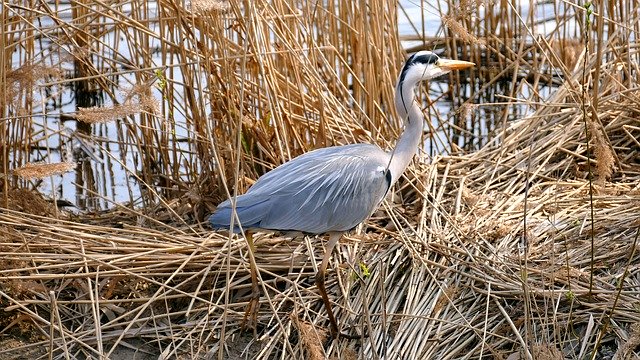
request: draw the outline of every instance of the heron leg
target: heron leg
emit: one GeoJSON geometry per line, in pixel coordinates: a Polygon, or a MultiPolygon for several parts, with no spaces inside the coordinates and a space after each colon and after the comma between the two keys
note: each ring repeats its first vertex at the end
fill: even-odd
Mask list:
{"type": "Polygon", "coordinates": [[[342,235],[342,233],[330,233],[329,239],[325,253],[320,267],[316,275],[316,286],[317,286],[328,314],[331,326],[331,335],[334,339],[339,336],[344,338],[353,339],[357,339],[361,337],[340,333],[334,313],[333,314],[331,303],[328,297],[325,285],[325,279],[326,269],[334,249],[342,235]]]}
{"type": "Polygon", "coordinates": [[[246,234],[246,240],[248,244],[249,251],[250,274],[252,283],[251,290],[252,290],[251,297],[246,309],[242,324],[242,329],[252,328],[254,333],[254,338],[256,335],[257,318],[259,307],[260,291],[258,282],[257,269],[257,264],[254,256],[256,248],[253,240],[253,236],[251,232],[247,231],[246,234]]]}

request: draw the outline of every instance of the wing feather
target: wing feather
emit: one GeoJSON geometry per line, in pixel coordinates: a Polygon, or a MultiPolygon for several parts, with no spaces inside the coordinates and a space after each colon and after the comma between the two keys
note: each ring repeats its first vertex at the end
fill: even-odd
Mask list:
{"type": "MultiPolygon", "coordinates": [[[[237,197],[236,210],[244,228],[258,228],[287,231],[292,230],[314,233],[322,233],[330,231],[348,231],[370,216],[385,196],[389,186],[387,166],[389,155],[374,145],[364,144],[355,144],[346,146],[323,148],[302,155],[280,166],[264,175],[243,195],[237,197]]],[[[215,228],[228,228],[231,215],[231,204],[229,200],[220,204],[209,220],[215,228]]]]}

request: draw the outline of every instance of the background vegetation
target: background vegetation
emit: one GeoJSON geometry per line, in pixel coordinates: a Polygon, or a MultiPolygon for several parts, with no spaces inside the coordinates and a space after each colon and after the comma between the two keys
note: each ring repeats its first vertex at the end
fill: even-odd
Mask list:
{"type": "Polygon", "coordinates": [[[0,307],[0,358],[343,358],[631,359],[638,356],[640,287],[637,246],[639,203],[640,88],[639,5],[633,1],[532,3],[471,1],[423,3],[281,1],[88,1],[2,3],[0,75],[0,206],[0,307]],[[327,286],[335,302],[339,323],[367,330],[367,338],[326,342],[327,319],[312,279],[323,251],[320,239],[288,239],[265,233],[257,236],[263,295],[256,336],[239,328],[250,296],[246,240],[214,233],[202,222],[220,200],[245,191],[259,175],[295,156],[318,147],[367,141],[389,149],[401,128],[392,105],[394,83],[407,51],[438,50],[445,56],[477,62],[477,67],[424,88],[425,147],[381,209],[369,221],[344,240],[332,262],[327,286]]]}

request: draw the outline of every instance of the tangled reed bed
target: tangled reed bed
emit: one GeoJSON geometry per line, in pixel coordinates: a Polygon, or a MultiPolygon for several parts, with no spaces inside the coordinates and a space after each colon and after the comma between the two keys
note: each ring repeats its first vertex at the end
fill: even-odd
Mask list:
{"type": "MultiPolygon", "coordinates": [[[[331,264],[327,287],[335,303],[339,324],[369,333],[361,339],[326,342],[328,321],[313,281],[322,252],[319,239],[294,239],[259,233],[256,239],[263,294],[256,338],[240,329],[250,292],[246,241],[214,233],[198,221],[224,192],[227,182],[241,191],[265,168],[311,147],[365,140],[385,145],[398,129],[388,126],[384,111],[400,57],[397,37],[377,37],[385,31],[362,32],[336,25],[351,17],[394,28],[394,17],[355,16],[345,8],[316,20],[346,37],[340,40],[326,37],[311,46],[319,66],[307,67],[307,58],[293,57],[304,31],[296,12],[281,17],[285,3],[246,5],[254,17],[241,23],[245,8],[213,2],[205,21],[196,24],[212,47],[204,47],[171,17],[162,18],[183,33],[187,45],[180,51],[166,38],[160,53],[176,57],[184,75],[208,68],[207,88],[215,102],[208,106],[196,90],[202,86],[186,76],[183,84],[168,76],[162,104],[170,109],[141,104],[150,97],[140,90],[140,107],[117,115],[127,131],[117,135],[120,148],[139,152],[141,170],[127,172],[146,187],[143,199],[102,212],[68,214],[25,187],[36,184],[17,177],[23,168],[36,173],[44,168],[26,164],[37,138],[65,134],[48,128],[34,134],[37,122],[10,123],[5,119],[34,110],[21,86],[34,80],[3,69],[5,78],[19,78],[3,106],[3,150],[16,156],[3,158],[3,208],[0,217],[0,307],[1,358],[118,358],[124,354],[150,358],[359,358],[446,359],[490,357],[498,359],[635,358],[640,341],[640,274],[638,249],[640,111],[639,48],[630,33],[638,34],[637,19],[617,8],[608,9],[606,42],[592,41],[589,52],[584,52],[585,39],[569,43],[581,45],[582,56],[545,38],[515,50],[506,39],[473,29],[470,11],[487,12],[473,1],[445,16],[446,29],[474,33],[460,49],[452,40],[444,45],[447,52],[461,51],[481,61],[480,77],[498,78],[493,62],[502,63],[519,88],[533,89],[524,101],[534,112],[525,118],[498,123],[484,136],[473,127],[444,138],[450,153],[416,161],[381,209],[360,229],[343,240],[331,264]],[[242,52],[228,32],[256,31],[249,24],[271,25],[275,18],[298,31],[277,47],[282,57],[249,58],[242,73],[236,57],[242,52]],[[189,150],[185,152],[170,135],[185,130],[165,120],[178,112],[188,118],[189,150]],[[371,54],[379,64],[368,68],[362,36],[386,54],[371,54]],[[548,98],[535,92],[545,80],[561,84],[548,98]],[[329,78],[325,92],[305,93],[298,84],[316,85],[329,78]],[[222,62],[203,61],[212,58],[205,48],[221,51],[222,62]],[[484,144],[475,151],[461,151],[468,142],[484,144]],[[267,84],[275,97],[268,97],[257,84],[267,84]],[[266,69],[272,70],[270,81],[258,81],[266,69]],[[324,57],[328,45],[334,46],[331,61],[324,57]],[[378,82],[378,67],[389,71],[378,82]],[[225,87],[219,74],[231,74],[225,87]],[[218,121],[207,122],[208,113],[218,121]]],[[[479,112],[460,111],[457,118],[431,128],[447,131],[476,121],[483,111],[472,96],[466,106],[479,112]]],[[[72,31],[96,14],[121,21],[120,13],[91,12],[92,7],[82,7],[72,31]]],[[[92,42],[82,36],[99,32],[101,24],[71,37],[79,44],[92,42]]],[[[153,37],[141,22],[129,22],[131,32],[153,37]]],[[[159,6],[189,16],[193,14],[170,1],[159,6]]],[[[485,30],[498,27],[499,18],[485,13],[485,30]]],[[[139,67],[140,84],[153,77],[153,70],[139,67]]],[[[98,141],[94,135],[74,133],[74,141],[98,141]]],[[[596,38],[603,38],[601,14],[594,22],[596,38]]],[[[275,50],[256,41],[254,55],[275,50]]],[[[518,23],[513,17],[506,17],[502,29],[518,23]]],[[[99,74],[102,67],[89,67],[86,74],[99,74]]],[[[75,60],[88,61],[79,48],[75,60]]],[[[113,92],[101,76],[103,91],[113,92]]],[[[504,97],[512,107],[514,91],[504,97]]],[[[453,78],[452,90],[463,87],[453,78]]],[[[515,31],[509,41],[523,36],[515,31]]],[[[80,110],[71,117],[90,114],[80,110]]],[[[107,151],[109,160],[120,159],[107,151]]]]}

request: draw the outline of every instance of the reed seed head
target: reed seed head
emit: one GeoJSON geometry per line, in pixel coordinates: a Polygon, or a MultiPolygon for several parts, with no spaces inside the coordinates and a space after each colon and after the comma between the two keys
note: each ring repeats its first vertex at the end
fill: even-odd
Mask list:
{"type": "Polygon", "coordinates": [[[38,179],[45,178],[51,176],[62,174],[72,170],[75,168],[75,164],[67,162],[62,162],[60,163],[28,163],[19,168],[14,169],[14,173],[19,176],[26,179],[38,179]]]}

